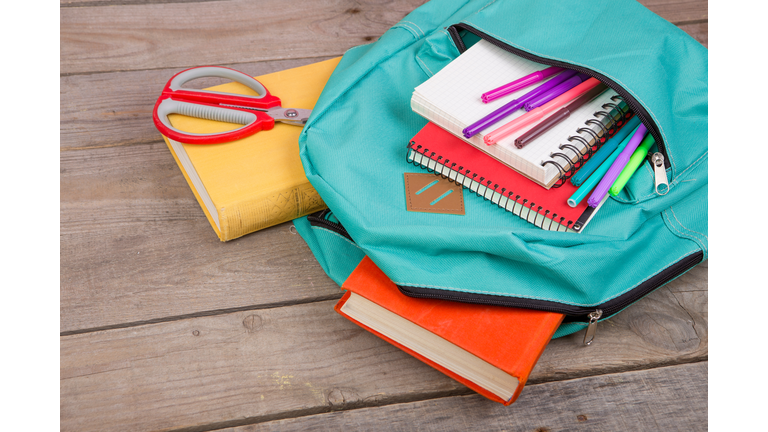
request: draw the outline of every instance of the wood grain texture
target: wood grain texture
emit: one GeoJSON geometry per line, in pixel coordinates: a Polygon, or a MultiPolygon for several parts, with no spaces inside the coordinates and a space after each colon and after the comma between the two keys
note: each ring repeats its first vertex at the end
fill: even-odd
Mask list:
{"type": "Polygon", "coordinates": [[[708,362],[690,364],[528,386],[515,404],[508,407],[501,406],[476,395],[449,397],[417,402],[321,414],[220,430],[217,432],[235,432],[377,430],[386,423],[388,431],[422,431],[481,430],[489,432],[498,431],[628,431],[706,431],[708,406],[708,362]]]}
{"type": "MultiPolygon", "coordinates": [[[[60,77],[60,146],[62,150],[73,150],[94,147],[105,147],[121,145],[142,144],[159,141],[161,137],[152,120],[152,111],[157,98],[170,77],[181,69],[166,69],[67,76],[60,77]]],[[[262,75],[326,60],[333,57],[309,58],[229,65],[224,65],[254,76],[262,75]]],[[[189,88],[204,88],[223,83],[227,81],[214,78],[203,78],[192,81],[184,87],[189,88]]]]}
{"type": "Polygon", "coordinates": [[[604,373],[646,368],[648,359],[653,359],[654,364],[666,364],[707,360],[708,352],[708,294],[706,287],[708,268],[703,263],[677,279],[652,293],[611,319],[599,323],[594,344],[600,343],[598,350],[583,346],[583,332],[578,332],[552,341],[531,374],[530,382],[535,383],[542,379],[569,379],[594,373],[597,369],[604,373]],[[581,355],[593,355],[593,368],[585,368],[580,363],[588,360],[581,355]],[[612,350],[621,354],[611,355],[612,350]]]}
{"type": "MultiPolygon", "coordinates": [[[[707,1],[697,0],[688,0],[684,1],[676,0],[672,1],[668,0],[639,0],[639,2],[658,14],[663,16],[668,20],[674,22],[675,18],[680,21],[696,16],[700,19],[707,17],[707,1]],[[702,4],[704,9],[702,14],[702,4]]],[[[221,0],[60,0],[61,7],[105,6],[141,5],[146,4],[177,3],[192,3],[216,1],[223,1],[221,0]]]]}
{"type": "MultiPolygon", "coordinates": [[[[152,121],[152,109],[161,89],[178,68],[153,70],[62,76],[60,82],[61,93],[60,144],[62,150],[150,143],[158,140],[159,135],[152,121]]],[[[332,57],[317,57],[290,60],[272,61],[226,65],[255,76],[325,60],[332,57]]],[[[679,27],[707,47],[708,23],[686,24],[679,27]]],[[[220,83],[209,79],[194,80],[189,86],[200,88],[211,86],[220,83]]]]}
{"type": "Polygon", "coordinates": [[[60,7],[82,7],[105,6],[114,6],[135,5],[150,4],[173,3],[197,3],[204,2],[227,1],[225,0],[60,0],[60,7]]]}
{"type": "Polygon", "coordinates": [[[699,42],[705,47],[708,48],[708,22],[702,22],[698,23],[680,25],[679,27],[699,42]]]}
{"type": "Polygon", "coordinates": [[[263,0],[257,4],[243,0],[194,3],[169,3],[100,7],[61,8],[60,12],[61,74],[190,67],[206,64],[226,64],[342,55],[350,47],[373,41],[412,10],[425,1],[421,0],[402,0],[361,2],[348,0],[309,0],[297,1],[263,0]]]}
{"type": "MultiPolygon", "coordinates": [[[[113,326],[230,309],[253,308],[340,296],[338,288],[324,273],[301,238],[288,230],[289,223],[252,234],[232,242],[221,243],[209,225],[164,143],[157,144],[61,152],[60,167],[61,332],[67,332],[113,326]]],[[[677,281],[684,281],[702,273],[700,266],[677,281]]],[[[694,283],[706,287],[706,273],[694,283]]]]}
{"type": "MultiPolygon", "coordinates": [[[[61,302],[60,401],[62,430],[104,431],[159,430],[194,431],[236,427],[232,432],[260,430],[356,429],[503,430],[691,430],[706,429],[706,362],[708,350],[707,262],[600,325],[593,347],[581,347],[581,332],[551,342],[518,402],[507,408],[490,402],[335,314],[331,308],[341,291],[323,272],[302,240],[283,224],[225,244],[219,242],[150,119],[155,99],[168,78],[183,67],[209,63],[229,65],[254,76],[339,56],[349,47],[373,41],[423,0],[401,0],[386,2],[339,0],[275,2],[172,0],[61,0],[61,241],[61,302]]],[[[648,7],[708,46],[707,1],[640,0],[648,7]]],[[[216,84],[202,79],[196,87],[216,84]]]]}
{"type": "MultiPolygon", "coordinates": [[[[420,0],[394,0],[386,2],[359,2],[340,0],[311,0],[288,2],[273,0],[264,0],[258,5],[242,0],[194,3],[194,8],[187,3],[132,4],[109,7],[66,7],[61,9],[60,28],[61,54],[60,69],[62,74],[187,67],[205,64],[226,64],[339,55],[351,47],[375,40],[389,28],[424,1],[420,0]],[[265,9],[270,11],[268,20],[263,19],[265,9]]],[[[642,4],[674,24],[706,20],[708,2],[696,0],[646,0],[642,4]]]]}
{"type": "Polygon", "coordinates": [[[658,15],[676,25],[698,21],[708,20],[708,0],[637,0],[643,5],[658,15]]]}
{"type": "Polygon", "coordinates": [[[65,332],[159,319],[202,312],[340,297],[339,288],[325,274],[300,236],[289,231],[290,224],[282,224],[227,243],[220,242],[208,222],[164,143],[61,153],[60,251],[61,285],[61,331],[65,332]]]}
{"type": "MultiPolygon", "coordinates": [[[[336,410],[414,401],[470,392],[466,388],[332,312],[333,300],[315,303],[227,314],[68,336],[61,338],[61,430],[125,431],[194,428],[210,430],[336,410]]],[[[689,292],[690,285],[705,276],[707,268],[700,266],[624,311],[614,319],[601,323],[595,343],[590,347],[581,346],[581,333],[552,341],[529,378],[530,384],[706,360],[707,348],[706,291],[699,291],[694,301],[674,293],[689,292]]],[[[624,394],[616,403],[634,400],[624,394]]],[[[707,380],[693,377],[700,385],[707,380]]],[[[618,382],[604,388],[620,387],[618,382]]]]}

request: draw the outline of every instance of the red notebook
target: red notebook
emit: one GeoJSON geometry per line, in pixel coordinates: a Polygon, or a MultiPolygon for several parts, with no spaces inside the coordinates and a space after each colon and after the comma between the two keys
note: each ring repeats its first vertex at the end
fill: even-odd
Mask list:
{"type": "Polygon", "coordinates": [[[578,189],[568,181],[559,188],[545,189],[523,175],[430,122],[418,133],[414,136],[409,144],[408,160],[413,163],[436,173],[441,173],[504,209],[541,228],[551,230],[581,232],[599,207],[595,208],[589,207],[585,198],[577,207],[570,207],[566,201],[578,189]]]}
{"type": "Polygon", "coordinates": [[[532,310],[454,302],[445,300],[411,298],[402,294],[395,284],[366,256],[344,283],[342,289],[348,290],[334,308],[337,312],[369,331],[492,400],[508,405],[515,401],[524,386],[531,371],[564,317],[562,314],[532,310]]]}

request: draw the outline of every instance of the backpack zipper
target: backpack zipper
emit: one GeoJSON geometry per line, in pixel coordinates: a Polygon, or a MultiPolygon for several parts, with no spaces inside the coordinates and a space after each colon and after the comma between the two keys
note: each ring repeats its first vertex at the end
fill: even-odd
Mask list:
{"type": "Polygon", "coordinates": [[[591,322],[593,312],[601,311],[600,315],[608,318],[680,275],[684,273],[703,260],[703,251],[697,251],[685,257],[623,294],[599,305],[586,307],[563,304],[555,302],[533,299],[516,298],[483,294],[460,293],[452,291],[418,287],[398,286],[401,292],[412,297],[431,298],[459,301],[490,305],[496,305],[532,309],[560,313],[566,315],[564,322],[591,322]]]}
{"type": "Polygon", "coordinates": [[[666,173],[665,164],[665,159],[663,153],[657,152],[652,154],[651,159],[652,166],[654,167],[655,186],[655,190],[658,195],[666,195],[669,191],[669,186],[666,173]]]}
{"type": "MultiPolygon", "coordinates": [[[[697,251],[685,257],[661,271],[634,288],[615,298],[596,306],[584,307],[565,304],[550,301],[481,294],[466,293],[430,288],[415,287],[398,285],[398,289],[404,294],[411,297],[439,299],[488,305],[493,305],[531,309],[565,314],[564,322],[587,322],[588,326],[584,341],[585,345],[591,344],[594,339],[598,320],[607,319],[658,288],[684,273],[703,260],[703,251],[697,251]]],[[[307,219],[311,226],[324,228],[343,236],[354,243],[353,239],[342,225],[327,219],[332,213],[328,208],[317,213],[308,215],[307,219]]]]}
{"type": "Polygon", "coordinates": [[[325,228],[342,236],[354,243],[354,241],[344,227],[340,224],[327,219],[328,216],[333,215],[329,208],[322,211],[308,215],[307,219],[311,226],[315,226],[325,228]]]}
{"type": "Polygon", "coordinates": [[[601,309],[597,309],[588,315],[589,323],[584,336],[583,344],[587,346],[591,345],[594,340],[595,335],[598,321],[601,317],[603,313],[601,309]]]}
{"type": "Polygon", "coordinates": [[[498,47],[525,59],[550,66],[556,66],[578,71],[596,78],[608,86],[619,94],[630,108],[638,117],[654,138],[659,150],[664,156],[664,163],[665,168],[671,167],[666,148],[658,127],[647,110],[628,92],[610,78],[589,69],[567,63],[540,57],[501,42],[481,31],[463,23],[451,25],[447,30],[461,54],[467,49],[462,40],[457,29],[463,29],[477,36],[498,47]]]}

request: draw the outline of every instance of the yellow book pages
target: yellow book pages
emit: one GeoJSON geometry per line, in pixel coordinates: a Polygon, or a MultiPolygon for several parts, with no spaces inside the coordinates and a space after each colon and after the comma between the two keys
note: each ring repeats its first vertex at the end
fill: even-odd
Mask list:
{"type": "MultiPolygon", "coordinates": [[[[225,241],[323,209],[325,205],[306,178],[299,156],[298,138],[302,128],[277,122],[272,130],[260,132],[240,140],[222,144],[204,145],[183,144],[165,139],[219,238],[225,241]]],[[[341,58],[337,58],[305,66],[256,77],[270,92],[281,99],[283,107],[302,108],[313,108],[324,86],[341,58]]],[[[194,118],[175,114],[168,117],[175,128],[195,133],[211,133],[236,129],[239,125],[194,118]]],[[[234,82],[207,89],[223,92],[254,95],[253,90],[234,82]]]]}

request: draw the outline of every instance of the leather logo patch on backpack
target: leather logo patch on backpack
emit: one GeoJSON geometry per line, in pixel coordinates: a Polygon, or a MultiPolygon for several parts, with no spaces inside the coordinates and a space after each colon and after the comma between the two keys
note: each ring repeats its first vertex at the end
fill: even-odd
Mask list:
{"type": "Polygon", "coordinates": [[[407,211],[465,215],[462,187],[449,180],[433,174],[425,173],[404,173],[406,197],[407,211]]]}

